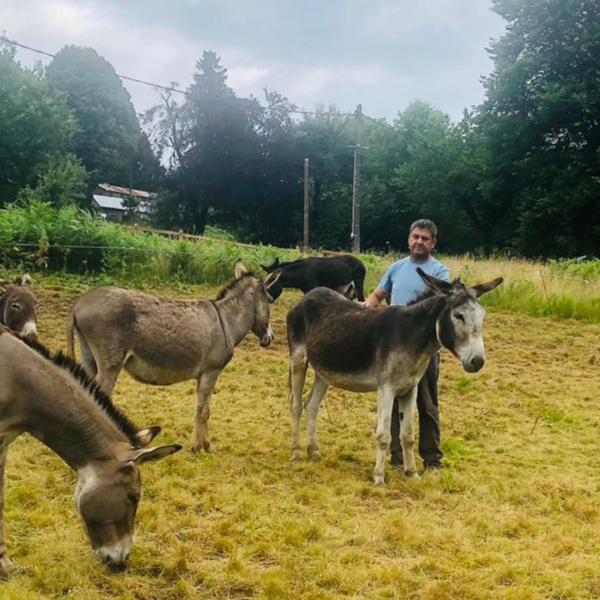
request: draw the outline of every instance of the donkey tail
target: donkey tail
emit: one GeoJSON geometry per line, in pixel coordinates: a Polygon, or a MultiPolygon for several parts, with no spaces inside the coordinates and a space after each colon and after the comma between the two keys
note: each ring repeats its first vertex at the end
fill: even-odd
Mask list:
{"type": "Polygon", "coordinates": [[[74,309],[72,309],[67,319],[66,329],[67,347],[67,354],[70,358],[75,359],[74,338],[74,332],[76,325],[75,317],[75,313],[74,309]]]}

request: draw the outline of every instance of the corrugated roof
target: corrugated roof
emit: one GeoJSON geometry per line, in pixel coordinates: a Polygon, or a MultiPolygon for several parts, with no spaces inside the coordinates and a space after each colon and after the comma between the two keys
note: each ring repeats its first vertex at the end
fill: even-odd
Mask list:
{"type": "Polygon", "coordinates": [[[136,197],[148,199],[152,196],[150,192],[134,189],[127,188],[119,186],[112,185],[107,183],[102,183],[98,185],[98,187],[108,192],[120,194],[125,195],[130,195],[136,197]]]}
{"type": "Polygon", "coordinates": [[[122,203],[122,198],[116,197],[112,197],[96,194],[92,196],[101,208],[108,208],[116,210],[120,210],[124,211],[127,210],[122,203]]]}
{"type": "MultiPolygon", "coordinates": [[[[107,209],[120,210],[124,212],[128,210],[123,204],[123,199],[119,197],[111,197],[97,194],[93,194],[93,198],[100,207],[100,208],[107,209]]],[[[147,203],[142,202],[136,207],[135,212],[139,214],[150,214],[150,208],[147,203]]]]}

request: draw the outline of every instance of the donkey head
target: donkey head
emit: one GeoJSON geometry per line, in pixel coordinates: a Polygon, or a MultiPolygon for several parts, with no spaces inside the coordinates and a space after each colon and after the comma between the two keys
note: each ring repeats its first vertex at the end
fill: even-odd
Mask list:
{"type": "Polygon", "coordinates": [[[271,266],[261,265],[261,267],[265,272],[270,273],[278,269],[279,267],[279,258],[275,258],[275,259],[271,266]]]}
{"type": "MultiPolygon", "coordinates": [[[[282,271],[279,269],[269,273],[263,280],[254,280],[255,284],[255,305],[254,320],[250,330],[259,338],[259,344],[264,347],[269,346],[274,339],[274,335],[269,323],[270,317],[270,304],[274,302],[276,298],[271,295],[271,290],[278,281],[282,271]]],[[[238,279],[249,273],[239,258],[235,264],[235,278],[238,279]]]]}
{"type": "Polygon", "coordinates": [[[462,363],[466,372],[477,372],[482,368],[485,362],[485,351],[482,333],[482,327],[485,314],[485,310],[478,301],[479,297],[495,288],[502,283],[503,279],[499,278],[489,282],[472,287],[466,287],[459,279],[449,282],[428,275],[419,268],[416,270],[433,294],[446,297],[446,305],[438,317],[436,325],[437,336],[440,344],[452,352],[462,363]]]}
{"type": "MultiPolygon", "coordinates": [[[[87,466],[79,470],[79,479],[75,495],[76,505],[82,517],[92,546],[93,554],[102,562],[113,568],[123,568],[133,546],[136,513],[141,496],[142,484],[138,466],[144,462],[160,460],[180,450],[181,445],[168,445],[154,448],[127,448],[120,459],[87,466]]],[[[149,444],[160,431],[159,426],[142,431],[137,434],[140,445],[149,444]]]]}
{"type": "Polygon", "coordinates": [[[0,323],[5,325],[15,332],[24,337],[35,341],[37,338],[36,314],[38,303],[33,292],[32,280],[28,272],[11,283],[5,280],[0,280],[0,323]]]}

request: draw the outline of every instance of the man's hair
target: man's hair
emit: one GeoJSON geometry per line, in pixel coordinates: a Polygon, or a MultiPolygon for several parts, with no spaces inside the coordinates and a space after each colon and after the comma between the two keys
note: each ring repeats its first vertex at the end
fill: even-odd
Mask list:
{"type": "Polygon", "coordinates": [[[437,228],[435,224],[431,220],[427,219],[420,219],[412,223],[410,227],[409,234],[416,228],[425,229],[430,231],[434,240],[438,239],[437,238],[437,228]]]}

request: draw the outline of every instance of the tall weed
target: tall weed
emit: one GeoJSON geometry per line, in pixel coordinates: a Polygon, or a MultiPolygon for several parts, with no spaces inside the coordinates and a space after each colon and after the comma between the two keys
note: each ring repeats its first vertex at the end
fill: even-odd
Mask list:
{"type": "MultiPolygon", "coordinates": [[[[105,275],[140,284],[219,284],[231,278],[233,263],[241,257],[248,268],[261,273],[261,264],[269,264],[277,257],[284,261],[295,260],[303,256],[300,250],[238,244],[231,240],[206,237],[202,241],[172,240],[159,235],[134,232],[71,206],[55,209],[48,204],[34,203],[26,206],[12,206],[0,213],[0,258],[6,268],[56,271],[95,276],[105,275]]],[[[550,261],[546,264],[510,259],[478,259],[470,256],[440,258],[449,267],[452,277],[460,276],[465,283],[472,284],[503,276],[505,283],[483,299],[484,305],[533,316],[583,320],[592,323],[600,323],[600,261],[550,261]]],[[[382,256],[370,253],[359,255],[367,268],[366,293],[374,289],[388,265],[402,256],[390,254],[382,256]]]]}

